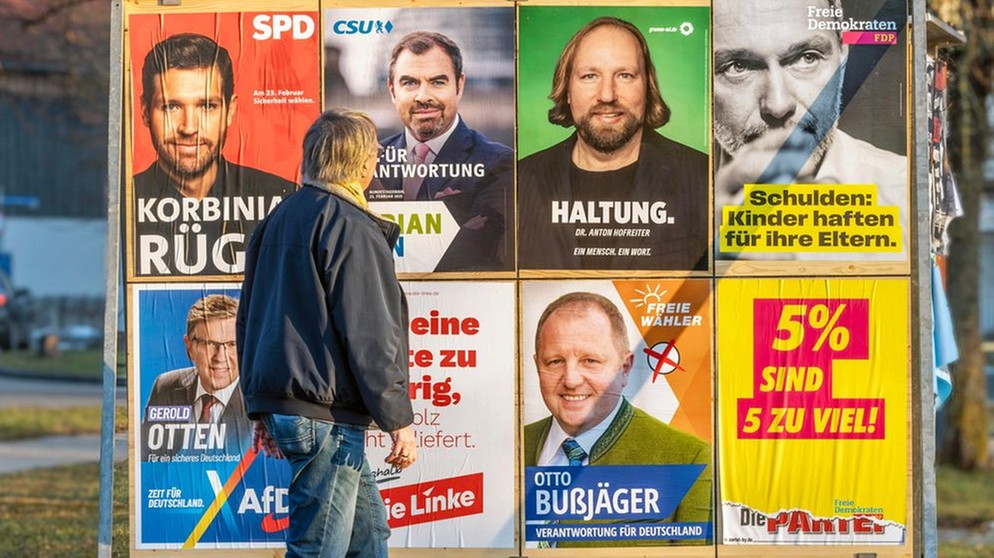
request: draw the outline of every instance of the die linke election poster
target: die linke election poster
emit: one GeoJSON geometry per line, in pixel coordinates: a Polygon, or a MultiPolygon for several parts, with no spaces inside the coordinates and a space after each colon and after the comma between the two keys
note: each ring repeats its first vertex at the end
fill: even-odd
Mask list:
{"type": "Polygon", "coordinates": [[[132,401],[136,422],[132,459],[134,478],[133,502],[135,543],[138,549],[202,549],[260,547],[283,547],[288,520],[287,491],[290,470],[285,461],[268,458],[251,448],[252,431],[240,390],[234,326],[240,289],[238,284],[182,284],[132,285],[131,304],[132,401]]]}
{"type": "Polygon", "coordinates": [[[523,270],[646,270],[707,271],[709,263],[709,209],[710,3],[690,1],[683,6],[624,7],[554,6],[519,6],[518,153],[519,268],[523,270]]]}
{"type": "Polygon", "coordinates": [[[390,547],[435,548],[505,548],[509,552],[515,544],[514,534],[516,505],[514,485],[515,419],[515,285],[511,282],[486,283],[486,296],[481,296],[482,284],[463,282],[420,282],[403,284],[410,307],[410,393],[415,413],[413,426],[418,447],[418,462],[403,471],[384,463],[391,446],[389,435],[376,430],[367,433],[367,456],[380,487],[392,531],[390,547]]]}
{"type": "Polygon", "coordinates": [[[131,144],[127,200],[129,278],[158,278],[228,276],[244,273],[244,248],[253,229],[287,195],[295,190],[299,177],[301,144],[305,131],[321,110],[319,11],[311,12],[263,12],[135,14],[127,16],[130,88],[131,144]]]}
{"type": "Polygon", "coordinates": [[[394,253],[397,272],[513,271],[514,267],[514,146],[515,7],[499,0],[490,6],[435,8],[334,8],[324,11],[325,87],[326,107],[344,106],[367,112],[375,122],[382,148],[373,182],[366,193],[371,209],[401,226],[401,236],[394,253]]]}
{"type": "Polygon", "coordinates": [[[617,547],[709,544],[713,536],[711,309],[710,280],[582,281],[526,282],[522,284],[521,360],[524,407],[524,540],[527,548],[617,547]]]}
{"type": "Polygon", "coordinates": [[[908,195],[907,140],[908,106],[906,0],[715,0],[713,6],[714,197],[716,259],[875,261],[906,262],[908,252],[908,195]]]}
{"type": "Polygon", "coordinates": [[[907,538],[909,454],[909,293],[906,279],[828,280],[725,279],[717,282],[718,387],[723,538],[725,544],[904,544],[907,538]]]}

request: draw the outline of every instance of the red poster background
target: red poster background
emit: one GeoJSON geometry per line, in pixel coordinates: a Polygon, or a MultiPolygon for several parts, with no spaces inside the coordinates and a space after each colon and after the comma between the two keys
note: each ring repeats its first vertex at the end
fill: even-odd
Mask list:
{"type": "Polygon", "coordinates": [[[321,38],[318,12],[296,12],[310,17],[315,25],[309,37],[297,39],[289,32],[282,33],[279,39],[259,40],[251,38],[255,32],[253,21],[259,12],[237,13],[145,14],[133,15],[128,19],[131,60],[131,95],[133,126],[132,175],[143,171],[157,158],[147,131],[141,119],[141,74],[144,58],[156,43],[174,34],[190,32],[206,35],[228,50],[233,64],[237,109],[222,152],[229,161],[269,172],[298,183],[302,138],[308,127],[321,112],[320,78],[320,60],[321,38]],[[314,103],[284,104],[253,104],[254,91],[266,89],[304,91],[300,96],[314,99],[314,103]]]}

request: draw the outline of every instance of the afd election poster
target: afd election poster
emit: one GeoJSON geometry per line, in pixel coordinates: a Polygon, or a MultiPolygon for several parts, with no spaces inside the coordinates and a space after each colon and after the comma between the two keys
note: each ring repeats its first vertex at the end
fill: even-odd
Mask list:
{"type": "Polygon", "coordinates": [[[133,284],[131,294],[132,403],[142,427],[131,429],[135,437],[132,458],[134,477],[135,540],[137,549],[199,549],[283,547],[288,523],[287,492],[290,471],[285,461],[268,458],[251,448],[252,430],[238,384],[239,373],[234,326],[240,290],[239,284],[133,284]]]}
{"type": "Polygon", "coordinates": [[[505,548],[509,553],[515,545],[515,501],[514,478],[515,428],[515,341],[514,332],[515,286],[513,282],[472,283],[468,282],[411,282],[403,284],[410,306],[410,393],[415,412],[414,429],[419,451],[417,463],[402,471],[383,462],[391,448],[389,436],[379,431],[367,432],[367,457],[380,486],[392,531],[390,546],[396,548],[505,548]]]}
{"type": "Polygon", "coordinates": [[[574,281],[522,282],[522,308],[521,356],[524,406],[524,541],[527,548],[613,547],[710,544],[713,536],[712,497],[712,447],[711,292],[709,279],[692,280],[574,281]]]}
{"type": "Polygon", "coordinates": [[[907,140],[908,104],[906,0],[715,0],[713,37],[714,107],[714,198],[716,259],[732,260],[883,261],[905,263],[908,252],[908,183],[907,140]]]}
{"type": "Polygon", "coordinates": [[[909,449],[909,287],[906,279],[719,279],[717,293],[718,386],[723,537],[724,544],[782,544],[789,545],[904,544],[907,538],[909,449]]]}
{"type": "Polygon", "coordinates": [[[397,272],[514,271],[514,138],[515,8],[505,2],[491,2],[491,7],[331,8],[324,12],[325,82],[326,107],[346,106],[367,112],[374,120],[383,146],[372,186],[365,192],[371,208],[402,227],[395,254],[397,272]]]}
{"type": "Polygon", "coordinates": [[[311,11],[133,14],[126,18],[131,124],[126,213],[128,237],[128,278],[159,278],[229,276],[244,272],[244,250],[253,228],[288,194],[295,190],[299,172],[301,142],[306,129],[321,111],[319,11],[311,11]]]}
{"type": "Polygon", "coordinates": [[[519,6],[518,149],[519,268],[523,270],[637,270],[706,271],[709,267],[709,132],[710,82],[709,61],[710,10],[707,2],[689,2],[682,6],[625,7],[553,6],[519,6]]]}

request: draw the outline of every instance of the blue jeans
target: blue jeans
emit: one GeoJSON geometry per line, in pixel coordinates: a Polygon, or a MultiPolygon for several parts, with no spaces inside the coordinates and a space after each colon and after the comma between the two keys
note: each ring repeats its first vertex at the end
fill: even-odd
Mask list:
{"type": "Polygon", "coordinates": [[[289,522],[286,558],[384,558],[388,556],[387,542],[390,534],[385,507],[365,456],[365,427],[319,421],[304,417],[272,414],[262,418],[270,434],[288,460],[291,470],[289,490],[289,522]]]}

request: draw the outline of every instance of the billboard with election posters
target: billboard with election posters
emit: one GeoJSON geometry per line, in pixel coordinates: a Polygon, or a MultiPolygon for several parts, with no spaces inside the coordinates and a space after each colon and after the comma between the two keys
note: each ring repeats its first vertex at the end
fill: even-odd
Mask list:
{"type": "MultiPolygon", "coordinates": [[[[907,0],[715,0],[713,37],[714,107],[714,207],[716,260],[803,260],[807,262],[891,262],[887,271],[905,271],[909,244],[907,148],[907,0]]],[[[792,264],[764,263],[789,275],[799,269],[792,264]]],[[[738,267],[732,262],[720,262],[719,271],[738,267]]],[[[740,266],[747,272],[756,266],[740,266]]]]}
{"type": "Polygon", "coordinates": [[[283,547],[287,516],[286,488],[290,473],[285,461],[268,458],[251,448],[252,430],[238,384],[239,375],[234,326],[240,288],[239,284],[136,284],[130,288],[132,405],[141,427],[133,429],[133,499],[135,544],[137,549],[203,549],[283,547]]]}
{"type": "Polygon", "coordinates": [[[709,60],[710,3],[691,1],[664,6],[519,6],[518,152],[519,268],[523,270],[627,270],[706,271],[709,267],[709,60]]]}
{"type": "Polygon", "coordinates": [[[515,15],[513,6],[501,1],[482,1],[473,6],[399,8],[333,7],[324,11],[325,88],[326,106],[347,106],[369,113],[379,132],[382,149],[373,183],[366,193],[372,209],[400,225],[403,233],[394,253],[398,272],[509,272],[514,270],[514,135],[515,15]]]}
{"type": "Polygon", "coordinates": [[[228,276],[244,272],[244,249],[251,231],[299,182],[300,148],[305,130],[321,111],[319,12],[315,1],[311,11],[255,11],[239,5],[239,12],[207,13],[129,13],[125,20],[127,26],[128,110],[131,120],[126,201],[128,277],[133,279],[228,276]]]}
{"type": "Polygon", "coordinates": [[[866,279],[727,279],[717,281],[717,312],[720,484],[724,544],[903,544],[907,541],[909,453],[909,287],[906,279],[866,279]]]}
{"type": "Polygon", "coordinates": [[[709,280],[651,280],[617,281],[534,281],[521,284],[522,310],[521,352],[524,407],[524,541],[527,548],[619,547],[706,544],[713,540],[712,471],[711,289],[709,280]]]}
{"type": "Polygon", "coordinates": [[[410,310],[410,393],[415,412],[414,429],[420,455],[415,465],[402,471],[384,463],[391,447],[389,436],[376,430],[367,433],[367,456],[380,485],[392,531],[390,547],[501,549],[505,557],[515,545],[515,508],[514,470],[515,432],[514,330],[515,286],[513,282],[472,283],[468,282],[404,282],[410,310]]]}

